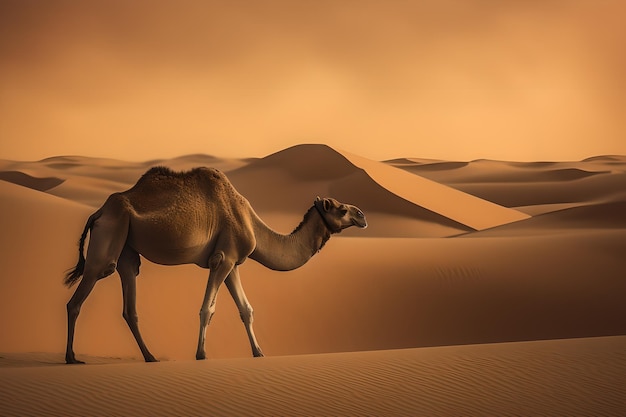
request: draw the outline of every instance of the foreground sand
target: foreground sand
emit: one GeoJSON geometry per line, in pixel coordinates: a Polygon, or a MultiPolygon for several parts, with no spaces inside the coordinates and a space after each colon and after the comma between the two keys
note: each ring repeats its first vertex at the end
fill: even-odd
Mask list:
{"type": "Polygon", "coordinates": [[[227,160],[200,155],[141,163],[77,157],[61,157],[35,162],[0,161],[0,247],[0,353],[0,411],[0,415],[59,414],[86,415],[88,410],[101,415],[210,414],[225,415],[278,414],[507,415],[626,415],[623,387],[626,322],[626,256],[626,158],[615,156],[565,163],[454,162],[415,160],[390,161],[384,169],[375,161],[361,163],[370,171],[363,171],[339,153],[324,146],[295,147],[259,160],[227,160]],[[207,332],[207,362],[192,362],[197,342],[198,314],[208,272],[194,266],[163,267],[144,261],[138,281],[138,309],[143,338],[162,364],[144,364],[122,316],[121,286],[116,274],[100,282],[82,308],[74,347],[78,357],[96,365],[77,367],[60,366],[65,346],[66,319],[65,304],[73,292],[61,286],[63,272],[76,263],[78,238],[90,213],[112,192],[128,189],[147,167],[159,163],[181,169],[204,164],[223,169],[269,225],[286,234],[293,229],[318,193],[356,204],[366,212],[370,226],[365,230],[349,230],[334,238],[304,267],[288,273],[272,272],[250,260],[241,266],[242,281],[255,311],[255,330],[267,358],[252,361],[245,332],[233,302],[225,290],[218,295],[217,312],[207,332]],[[483,221],[480,209],[457,215],[467,199],[458,192],[478,196],[477,207],[497,207],[489,213],[524,213],[523,220],[476,232],[466,225],[483,221]],[[432,202],[418,192],[425,183],[429,190],[443,190],[444,198],[432,202]],[[432,179],[435,184],[390,172],[389,165],[432,179]],[[391,177],[406,179],[401,188],[384,183],[391,177]],[[439,213],[427,210],[420,203],[432,208],[448,203],[439,213]]]}
{"type": "Polygon", "coordinates": [[[462,415],[555,415],[582,416],[622,415],[626,410],[626,336],[380,351],[336,354],[305,355],[256,359],[234,359],[156,363],[116,363],[76,366],[56,365],[63,359],[59,356],[25,355],[0,369],[0,416],[37,415],[212,415],[216,416],[275,415],[415,415],[441,416],[462,415]]]}

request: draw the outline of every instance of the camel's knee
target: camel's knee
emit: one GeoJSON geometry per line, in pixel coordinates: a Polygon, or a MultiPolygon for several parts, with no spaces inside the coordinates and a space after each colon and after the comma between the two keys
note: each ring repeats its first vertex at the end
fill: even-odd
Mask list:
{"type": "Polygon", "coordinates": [[[86,273],[83,277],[78,287],[66,305],[67,312],[69,320],[75,320],[78,315],[79,315],[82,305],[91,292],[97,280],[93,276],[86,273]]]}
{"type": "Polygon", "coordinates": [[[254,315],[254,311],[251,305],[250,304],[246,304],[240,311],[240,317],[244,324],[251,324],[253,321],[254,315]]]}
{"type": "Polygon", "coordinates": [[[129,325],[136,324],[138,323],[138,315],[135,313],[131,313],[125,310],[124,310],[122,314],[122,315],[124,319],[129,325]]]}
{"type": "Polygon", "coordinates": [[[206,308],[202,308],[199,313],[200,317],[200,321],[203,326],[207,326],[210,322],[215,312],[215,304],[212,304],[206,308]]]}
{"type": "Polygon", "coordinates": [[[66,305],[67,312],[68,318],[73,319],[75,320],[78,316],[80,312],[81,306],[79,303],[77,303],[72,300],[70,300],[66,305]]]}

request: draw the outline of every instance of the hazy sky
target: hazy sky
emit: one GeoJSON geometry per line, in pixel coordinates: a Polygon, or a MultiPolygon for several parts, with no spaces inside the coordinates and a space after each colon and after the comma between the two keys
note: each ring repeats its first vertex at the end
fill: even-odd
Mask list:
{"type": "Polygon", "coordinates": [[[626,153],[626,0],[403,0],[151,1],[101,0],[90,1],[0,0],[0,158],[32,160],[54,155],[78,154],[140,160],[194,153],[241,157],[260,156],[303,142],[327,143],[377,160],[405,156],[464,160],[483,158],[523,160],[578,159],[597,154],[626,153]]]}

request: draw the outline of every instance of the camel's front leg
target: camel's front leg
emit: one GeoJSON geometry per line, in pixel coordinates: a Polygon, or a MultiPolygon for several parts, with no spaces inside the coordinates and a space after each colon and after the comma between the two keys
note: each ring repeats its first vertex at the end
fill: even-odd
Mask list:
{"type": "Polygon", "coordinates": [[[196,357],[197,360],[202,360],[206,358],[205,348],[206,330],[215,311],[215,302],[219,288],[235,265],[235,262],[227,258],[224,252],[218,251],[209,259],[209,266],[211,270],[209,277],[205,294],[200,312],[200,323],[199,336],[196,357]]]}
{"type": "Polygon", "coordinates": [[[262,357],[264,356],[256,338],[253,328],[253,309],[246,296],[240,280],[237,266],[236,265],[226,279],[225,283],[238,308],[242,320],[245,326],[252,349],[252,353],[254,357],[262,357]]]}

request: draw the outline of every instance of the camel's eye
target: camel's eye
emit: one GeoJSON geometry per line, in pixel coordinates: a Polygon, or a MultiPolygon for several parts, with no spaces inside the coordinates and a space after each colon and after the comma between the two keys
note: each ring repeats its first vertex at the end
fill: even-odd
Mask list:
{"type": "Polygon", "coordinates": [[[340,212],[341,216],[345,216],[347,214],[348,210],[344,208],[340,209],[340,212]]]}
{"type": "Polygon", "coordinates": [[[357,213],[356,213],[358,217],[363,218],[365,217],[363,212],[361,210],[357,210],[357,213]]]}

